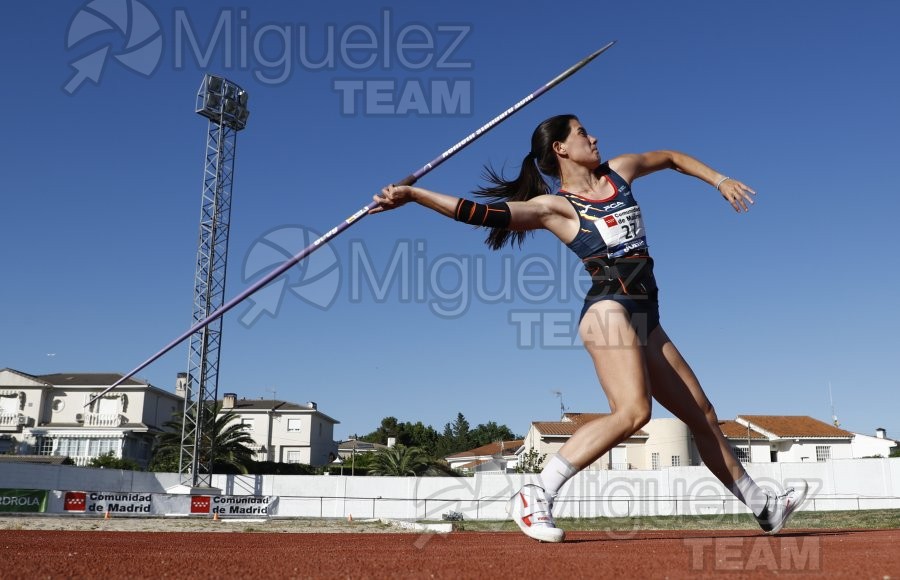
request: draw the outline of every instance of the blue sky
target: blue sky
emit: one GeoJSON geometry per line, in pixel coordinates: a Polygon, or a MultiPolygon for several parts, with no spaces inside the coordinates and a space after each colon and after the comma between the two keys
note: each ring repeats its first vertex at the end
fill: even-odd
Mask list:
{"type": "MultiPolygon", "coordinates": [[[[535,124],[556,113],[575,112],[596,137],[604,157],[656,149],[680,149],[753,186],[760,194],[751,213],[738,216],[707,184],[669,171],[636,181],[662,292],[662,323],[695,370],[722,418],[745,414],[803,414],[830,421],[829,384],[841,426],[867,434],[879,426],[900,437],[895,403],[898,374],[896,237],[900,97],[897,70],[899,5],[893,2],[570,2],[566,3],[284,2],[239,5],[101,0],[94,2],[23,3],[0,26],[4,71],[0,251],[4,275],[0,290],[0,365],[29,373],[129,371],[190,326],[206,121],[194,112],[195,95],[205,72],[223,74],[249,91],[251,116],[238,141],[226,296],[234,296],[283,259],[366,204],[374,192],[414,171],[573,63],[612,39],[619,41],[610,51],[423,178],[420,186],[464,195],[478,185],[484,164],[517,171],[535,124]],[[80,77],[73,64],[100,71],[98,82],[80,77]]],[[[338,421],[335,437],[372,431],[385,415],[441,427],[461,411],[473,425],[494,420],[524,434],[531,421],[559,418],[558,390],[570,411],[608,411],[589,359],[572,336],[579,305],[577,264],[548,233],[537,233],[522,249],[491,253],[482,243],[483,234],[415,207],[364,219],[269,290],[225,316],[219,393],[315,402],[338,421]]],[[[188,363],[185,343],[137,375],[168,390],[188,363]]]]}

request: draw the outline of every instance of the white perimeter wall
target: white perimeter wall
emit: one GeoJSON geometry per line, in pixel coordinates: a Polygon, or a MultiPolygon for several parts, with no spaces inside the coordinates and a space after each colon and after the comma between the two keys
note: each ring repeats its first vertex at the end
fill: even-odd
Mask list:
{"type": "MultiPolygon", "coordinates": [[[[276,507],[270,515],[284,517],[369,518],[436,519],[450,511],[460,512],[468,519],[507,519],[506,501],[523,484],[535,480],[536,475],[492,474],[460,478],[431,477],[419,478],[324,476],[215,476],[212,483],[226,495],[254,495],[278,497],[276,507]]],[[[583,471],[564,486],[556,502],[555,516],[569,517],[634,516],[743,513],[747,511],[704,467],[683,467],[649,471],[583,471]]],[[[900,509],[900,458],[834,460],[820,463],[747,464],[748,473],[764,487],[776,488],[803,479],[810,483],[810,499],[803,509],[814,511],[871,509],[900,509]]],[[[0,488],[70,491],[147,492],[164,494],[178,484],[178,475],[58,466],[0,463],[0,488]]]]}

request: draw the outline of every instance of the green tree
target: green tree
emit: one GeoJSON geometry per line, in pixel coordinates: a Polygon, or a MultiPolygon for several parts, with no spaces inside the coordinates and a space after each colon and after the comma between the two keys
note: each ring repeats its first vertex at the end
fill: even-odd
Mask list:
{"type": "Polygon", "coordinates": [[[389,416],[382,419],[381,423],[376,430],[360,438],[360,440],[374,443],[387,444],[389,437],[394,437],[398,443],[402,443],[406,444],[407,442],[403,440],[403,424],[399,422],[394,416],[389,416]]]}
{"type": "Polygon", "coordinates": [[[392,447],[380,450],[374,454],[369,472],[370,475],[394,476],[416,476],[424,474],[428,469],[431,462],[421,448],[415,447],[408,447],[400,443],[392,447]]]}
{"type": "Polygon", "coordinates": [[[473,448],[500,441],[508,441],[522,438],[513,433],[506,425],[498,425],[493,420],[485,424],[479,424],[476,428],[471,430],[469,434],[469,438],[473,448]]]}
{"type": "Polygon", "coordinates": [[[493,421],[479,425],[474,429],[470,429],[470,425],[462,413],[458,413],[454,420],[445,424],[443,432],[439,433],[431,426],[424,425],[421,421],[414,423],[398,421],[395,417],[383,417],[380,426],[370,433],[361,437],[359,440],[386,445],[390,436],[396,438],[396,443],[411,447],[419,447],[432,461],[439,461],[448,455],[497,441],[519,439],[506,425],[498,425],[493,421]]]}
{"type": "Polygon", "coordinates": [[[394,417],[384,417],[377,429],[366,435],[360,437],[359,440],[386,445],[389,437],[395,437],[396,443],[411,447],[419,447],[430,457],[437,457],[437,445],[440,435],[433,427],[424,425],[421,421],[414,423],[400,422],[394,417]]]}
{"type": "Polygon", "coordinates": [[[452,422],[445,424],[442,434],[439,438],[437,446],[437,451],[440,457],[444,457],[451,454],[470,449],[473,447],[470,437],[470,426],[461,411],[452,422]]]}
{"type": "Polygon", "coordinates": [[[435,454],[439,437],[438,433],[433,427],[424,425],[420,420],[414,424],[408,423],[403,423],[405,436],[404,440],[397,440],[405,445],[418,447],[424,450],[427,455],[433,458],[438,458],[435,454]]]}
{"type": "Polygon", "coordinates": [[[547,456],[547,453],[539,454],[537,450],[533,448],[520,456],[515,469],[516,473],[539,473],[547,456]]]}
{"type": "MultiPolygon", "coordinates": [[[[237,416],[233,410],[221,412],[221,405],[215,405],[209,412],[203,413],[202,440],[199,461],[204,464],[209,461],[208,453],[211,447],[213,451],[213,469],[217,472],[229,472],[248,473],[248,467],[253,463],[254,452],[251,448],[255,442],[246,430],[247,426],[237,421],[237,416]]],[[[150,464],[148,471],[178,472],[184,416],[182,411],[164,424],[167,430],[157,436],[157,443],[153,459],[150,464]]]]}
{"type": "Polygon", "coordinates": [[[896,445],[898,446],[893,447],[891,451],[889,456],[892,457],[900,457],[900,445],[896,445]]]}
{"type": "Polygon", "coordinates": [[[91,459],[87,466],[95,468],[103,468],[136,471],[140,471],[141,469],[137,462],[129,459],[116,457],[112,451],[91,459]]]}

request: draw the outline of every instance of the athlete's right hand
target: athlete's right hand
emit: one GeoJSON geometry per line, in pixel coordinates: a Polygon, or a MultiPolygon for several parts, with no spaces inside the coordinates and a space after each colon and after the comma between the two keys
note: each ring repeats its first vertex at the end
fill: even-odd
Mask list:
{"type": "Polygon", "coordinates": [[[408,186],[389,185],[382,189],[381,193],[373,196],[373,200],[379,204],[377,207],[369,211],[369,213],[377,213],[390,210],[395,209],[413,200],[414,193],[416,188],[408,186]]]}

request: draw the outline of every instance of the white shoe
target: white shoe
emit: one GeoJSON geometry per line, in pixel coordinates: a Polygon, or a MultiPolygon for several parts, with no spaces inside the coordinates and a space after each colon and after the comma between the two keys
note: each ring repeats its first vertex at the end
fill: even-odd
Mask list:
{"type": "Polygon", "coordinates": [[[808,483],[803,481],[796,486],[786,489],[782,495],[776,496],[769,496],[769,501],[762,514],[756,518],[760,526],[767,535],[777,534],[786,524],[793,514],[805,501],[808,491],[808,483]]]}
{"type": "Polygon", "coordinates": [[[509,512],[523,533],[536,540],[543,542],[563,542],[566,533],[561,529],[556,527],[552,515],[552,499],[540,486],[529,484],[524,486],[509,500],[509,512]]]}

